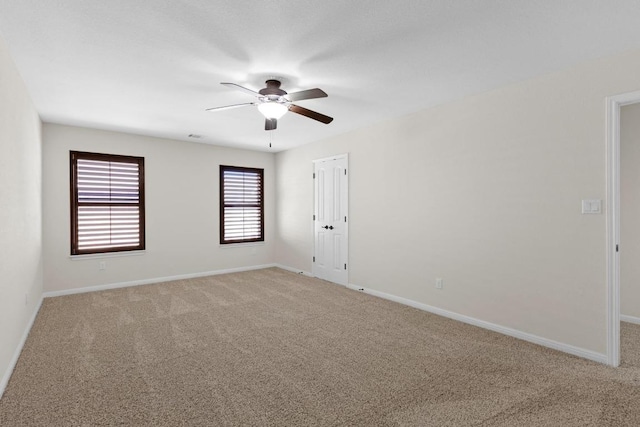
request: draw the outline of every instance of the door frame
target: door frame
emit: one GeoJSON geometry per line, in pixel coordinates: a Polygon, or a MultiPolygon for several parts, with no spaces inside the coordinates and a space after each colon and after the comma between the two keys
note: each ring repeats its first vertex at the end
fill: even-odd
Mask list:
{"type": "MultiPolygon", "coordinates": [[[[349,225],[350,221],[349,208],[349,202],[350,172],[347,173],[346,188],[346,197],[347,201],[346,206],[346,214],[348,218],[345,224],[345,234],[347,241],[346,262],[349,267],[346,272],[347,276],[346,284],[340,284],[340,285],[349,286],[349,273],[350,269],[349,254],[349,225]]],[[[335,155],[313,160],[312,163],[312,173],[315,174],[315,168],[316,164],[332,160],[346,159],[347,169],[350,169],[349,164],[349,153],[343,153],[341,154],[335,155]]],[[[313,219],[311,223],[312,246],[311,251],[312,252],[311,257],[315,256],[316,237],[315,232],[315,219],[313,219]]],[[[312,210],[314,217],[316,210],[316,186],[315,179],[312,179],[312,185],[313,203],[312,210]]],[[[315,262],[312,262],[311,274],[315,277],[315,262]]]]}
{"type": "Polygon", "coordinates": [[[640,103],[640,90],[611,96],[606,98],[606,149],[607,157],[606,164],[607,170],[606,231],[607,257],[606,261],[607,271],[607,298],[606,309],[607,331],[607,364],[614,367],[620,366],[620,261],[618,247],[620,240],[620,111],[622,106],[640,103]]]}

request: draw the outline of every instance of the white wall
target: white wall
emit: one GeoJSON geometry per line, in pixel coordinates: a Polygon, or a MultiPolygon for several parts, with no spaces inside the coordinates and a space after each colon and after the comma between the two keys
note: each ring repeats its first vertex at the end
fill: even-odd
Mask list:
{"type": "Polygon", "coordinates": [[[620,190],[621,194],[620,205],[621,226],[620,247],[620,275],[621,297],[621,314],[633,317],[640,318],[640,104],[634,104],[621,108],[620,155],[620,190]]]}
{"type": "Polygon", "coordinates": [[[50,124],[45,124],[43,131],[44,148],[43,153],[43,220],[45,291],[59,291],[101,285],[152,279],[274,263],[275,241],[274,220],[275,198],[273,154],[219,147],[197,143],[192,143],[50,124]],[[80,258],[71,259],[70,252],[69,150],[140,156],[145,157],[146,235],[146,252],[142,255],[129,255],[116,257],[80,258]],[[219,164],[264,168],[265,190],[265,243],[257,245],[236,245],[221,247],[219,243],[219,164]],[[99,262],[106,260],[107,270],[99,270],[99,262]]]}
{"type": "Polygon", "coordinates": [[[605,215],[581,215],[581,199],[606,199],[605,150],[605,96],[640,89],[640,51],[636,51],[584,64],[574,68],[509,86],[276,155],[278,231],[277,262],[300,270],[311,271],[313,193],[311,160],[348,151],[350,162],[350,283],[405,298],[601,354],[606,353],[606,242],[605,215]],[[435,277],[444,278],[444,290],[435,290],[435,277]]]}
{"type": "Polygon", "coordinates": [[[17,71],[3,40],[0,39],[0,377],[0,395],[4,389],[15,362],[14,355],[21,345],[21,341],[42,296],[41,228],[41,123],[25,86],[17,71]]]}

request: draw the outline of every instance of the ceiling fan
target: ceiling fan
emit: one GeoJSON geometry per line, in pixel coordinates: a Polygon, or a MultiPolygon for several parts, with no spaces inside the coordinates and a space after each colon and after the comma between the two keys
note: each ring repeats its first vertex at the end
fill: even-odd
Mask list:
{"type": "Polygon", "coordinates": [[[253,105],[257,106],[258,110],[265,116],[265,131],[275,130],[277,126],[277,120],[280,118],[288,111],[302,115],[326,124],[332,123],[333,118],[311,110],[303,108],[291,102],[303,100],[326,97],[328,96],[323,90],[316,88],[292,93],[288,93],[280,88],[281,82],[275,79],[269,79],[265,82],[267,86],[257,92],[234,83],[220,83],[224,86],[242,91],[256,97],[258,101],[254,102],[230,105],[226,106],[209,108],[205,111],[216,111],[253,105]]]}

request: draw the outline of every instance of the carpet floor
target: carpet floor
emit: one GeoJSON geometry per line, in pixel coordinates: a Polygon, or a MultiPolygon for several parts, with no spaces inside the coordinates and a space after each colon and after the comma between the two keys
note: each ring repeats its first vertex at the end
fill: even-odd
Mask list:
{"type": "Polygon", "coordinates": [[[45,299],[0,404],[0,426],[144,425],[163,426],[343,426],[640,426],[640,325],[623,324],[623,366],[615,369],[318,280],[275,268],[45,299]]]}

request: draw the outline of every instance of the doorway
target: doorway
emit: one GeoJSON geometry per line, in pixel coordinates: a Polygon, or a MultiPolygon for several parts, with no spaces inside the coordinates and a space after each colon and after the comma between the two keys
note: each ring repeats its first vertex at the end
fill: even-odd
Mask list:
{"type": "Polygon", "coordinates": [[[624,249],[620,254],[620,328],[620,366],[640,366],[640,265],[637,261],[640,257],[640,169],[638,165],[640,161],[640,102],[628,105],[622,106],[620,114],[620,247],[624,249]]]}
{"type": "Polygon", "coordinates": [[[620,282],[620,161],[621,142],[620,137],[621,131],[621,107],[632,104],[640,103],[640,91],[627,93],[608,97],[606,101],[607,176],[607,252],[607,364],[616,367],[620,365],[620,326],[621,316],[620,293],[621,289],[620,282]]]}
{"type": "Polygon", "coordinates": [[[348,282],[348,173],[348,154],[343,154],[314,161],[314,214],[313,218],[314,228],[314,248],[312,272],[315,277],[346,286],[348,282]]]}

